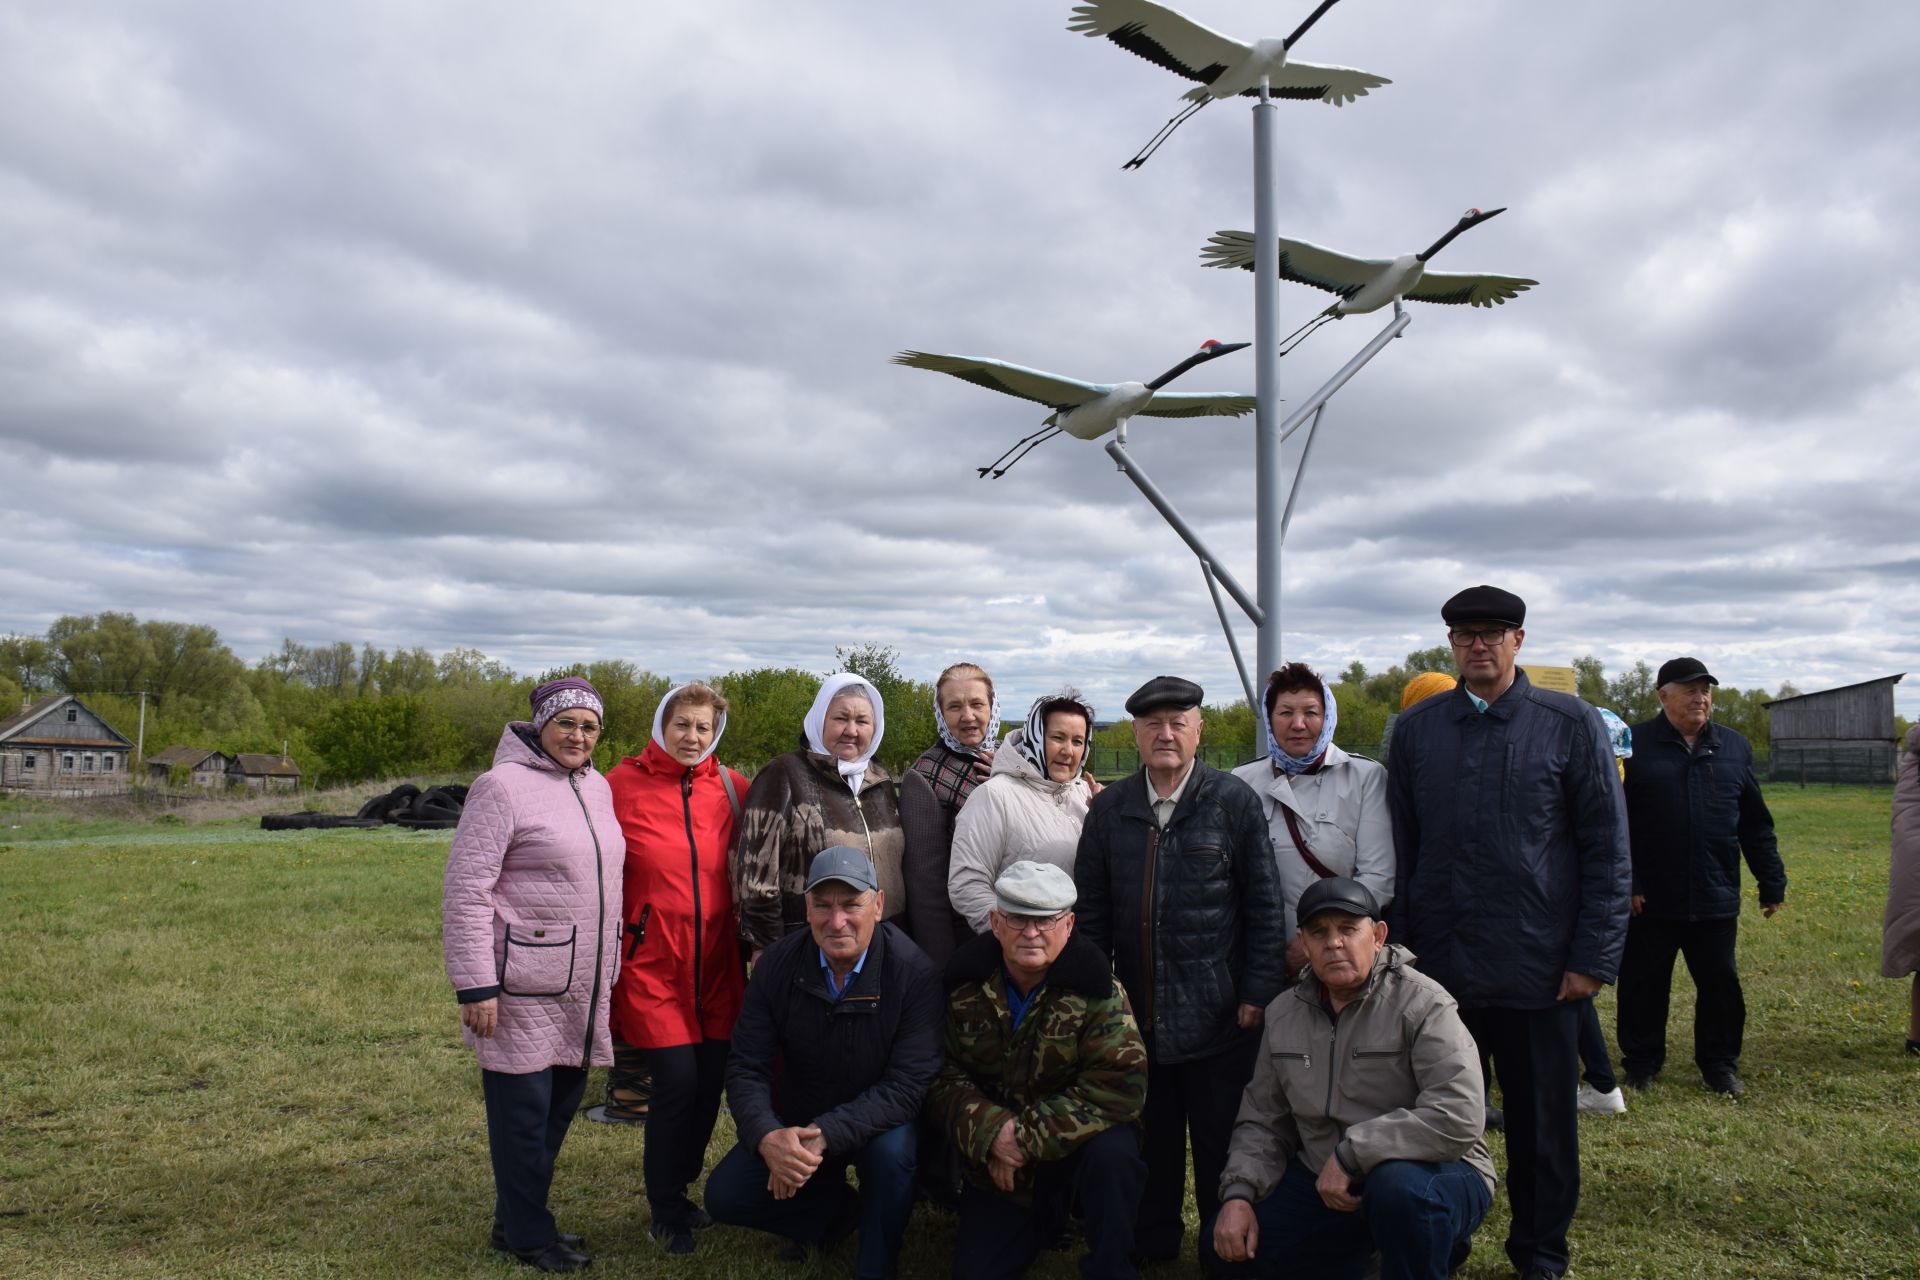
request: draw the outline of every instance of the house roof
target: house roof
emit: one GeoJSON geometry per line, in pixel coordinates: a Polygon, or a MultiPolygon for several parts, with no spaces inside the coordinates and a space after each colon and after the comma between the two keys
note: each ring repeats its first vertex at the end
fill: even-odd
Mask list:
{"type": "Polygon", "coordinates": [[[175,745],[149,755],[145,758],[148,764],[160,764],[170,768],[177,765],[191,768],[199,766],[210,757],[224,755],[215,750],[182,745],[175,745]]]}
{"type": "Polygon", "coordinates": [[[299,777],[300,771],[297,765],[288,757],[270,753],[243,753],[236,754],[230,770],[247,776],[268,776],[299,777]]]}
{"type": "Polygon", "coordinates": [[[8,737],[16,730],[22,728],[36,720],[43,714],[66,700],[71,695],[57,694],[41,699],[18,713],[0,721],[0,740],[8,737]]]}
{"type": "Polygon", "coordinates": [[[1792,697],[1762,702],[1761,706],[1772,707],[1809,698],[1827,697],[1834,694],[1875,685],[1898,683],[1904,676],[1905,672],[1811,693],[1799,694],[1792,697]]]}
{"type": "Polygon", "coordinates": [[[98,714],[72,694],[54,694],[39,700],[23,711],[0,721],[0,740],[54,748],[77,747],[100,747],[131,750],[133,742],[111,726],[98,714]],[[25,736],[26,731],[50,713],[69,703],[77,705],[112,736],[107,739],[35,738],[25,736]]]}

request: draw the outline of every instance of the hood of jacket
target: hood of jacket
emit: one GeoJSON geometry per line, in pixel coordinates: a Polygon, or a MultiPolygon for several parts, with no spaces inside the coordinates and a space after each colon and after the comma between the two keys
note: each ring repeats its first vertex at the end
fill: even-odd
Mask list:
{"type": "Polygon", "coordinates": [[[1083,796],[1088,789],[1083,775],[1078,775],[1068,783],[1058,782],[1045,775],[1019,751],[1018,747],[1025,737],[1024,726],[1009,731],[995,752],[990,776],[1007,776],[1050,797],[1055,797],[1064,792],[1077,792],[1083,796]]]}
{"type": "Polygon", "coordinates": [[[626,758],[623,763],[631,764],[645,773],[677,781],[689,772],[696,780],[716,775],[720,767],[716,755],[709,753],[693,766],[687,766],[671,755],[656,741],[650,741],[640,754],[626,758]]]}
{"type": "Polygon", "coordinates": [[[493,767],[514,764],[561,776],[571,773],[593,772],[591,758],[577,770],[568,771],[539,746],[537,733],[529,721],[511,721],[504,727],[493,758],[493,767]]]}

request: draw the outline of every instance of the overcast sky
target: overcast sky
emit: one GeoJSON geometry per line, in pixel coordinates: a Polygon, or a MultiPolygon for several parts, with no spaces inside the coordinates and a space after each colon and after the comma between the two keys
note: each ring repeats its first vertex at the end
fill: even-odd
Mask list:
{"type": "MultiPolygon", "coordinates": [[[[1211,231],[1252,228],[1250,112],[1238,101],[1204,110],[1139,172],[1119,167],[1177,107],[1186,82],[1110,44],[1066,32],[1068,0],[972,0],[956,5],[329,0],[323,3],[9,0],[0,19],[0,631],[39,632],[58,615],[106,610],[210,624],[249,662],[293,639],[484,650],[522,670],[612,656],[679,678],[775,663],[825,670],[837,644],[888,643],[921,678],[962,657],[993,670],[1009,708],[1070,679],[1108,716],[1143,678],[1180,671],[1226,702],[1238,686],[1195,560],[1096,445],[1062,437],[995,482],[975,475],[1046,410],[888,359],[901,347],[991,356],[1093,380],[1150,379],[1208,338],[1252,339],[1252,277],[1198,265],[1211,231]]],[[[1704,658],[1726,683],[1819,689],[1907,669],[1920,616],[1919,472],[1920,106],[1910,75],[1920,7],[1903,0],[1812,7],[1783,0],[1343,0],[1294,50],[1394,80],[1353,105],[1283,104],[1283,233],[1368,257],[1423,249],[1470,206],[1510,208],[1449,246],[1435,267],[1534,276],[1541,286],[1496,310],[1411,305],[1413,326],[1331,403],[1295,517],[1285,567],[1287,652],[1334,673],[1356,658],[1376,668],[1443,639],[1438,604],[1460,586],[1491,580],[1528,599],[1527,660],[1704,658]]],[[[1252,589],[1252,418],[1138,421],[1132,451],[1252,589]]],[[[1380,315],[1331,324],[1283,362],[1284,395],[1303,397],[1366,341],[1380,315]]],[[[1309,1],[1190,0],[1186,12],[1243,39],[1291,31],[1309,1]]],[[[1251,352],[1189,373],[1175,389],[1252,391],[1251,352]]],[[[1286,285],[1281,312],[1289,330],[1328,298],[1286,285]]],[[[1920,676],[1898,702],[1920,712],[1920,676]]]]}

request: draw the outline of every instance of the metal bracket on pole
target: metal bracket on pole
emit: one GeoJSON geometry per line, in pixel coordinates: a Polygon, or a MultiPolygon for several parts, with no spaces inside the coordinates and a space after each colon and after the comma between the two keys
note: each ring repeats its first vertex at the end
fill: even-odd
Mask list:
{"type": "Polygon", "coordinates": [[[1212,598],[1245,695],[1249,708],[1256,706],[1253,687],[1232,627],[1229,620],[1211,562],[1204,557],[1199,557],[1199,563],[1212,598]]]}
{"type": "Polygon", "coordinates": [[[1312,446],[1325,406],[1324,400],[1319,407],[1315,409],[1287,499],[1280,523],[1279,540],[1283,547],[1309,460],[1312,446]]]}
{"type": "Polygon", "coordinates": [[[1197,533],[1188,524],[1162,492],[1131,457],[1117,439],[1107,442],[1105,449],[1115,462],[1208,569],[1209,579],[1216,578],[1256,627],[1262,624],[1262,612],[1229,572],[1217,567],[1217,559],[1197,533]]]}
{"type": "Polygon", "coordinates": [[[1395,317],[1348,362],[1286,418],[1281,427],[1281,441],[1289,438],[1312,415],[1317,415],[1319,409],[1389,342],[1400,335],[1412,320],[1397,300],[1394,305],[1395,317]]]}

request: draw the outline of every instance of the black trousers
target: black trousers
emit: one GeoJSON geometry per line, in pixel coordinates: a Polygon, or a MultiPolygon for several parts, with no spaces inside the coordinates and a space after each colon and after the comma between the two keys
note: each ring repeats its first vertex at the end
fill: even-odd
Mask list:
{"type": "Polygon", "coordinates": [[[1031,1205],[1022,1205],[1009,1196],[970,1183],[961,1195],[952,1274],[955,1280],[1010,1280],[1023,1274],[1040,1252],[1065,1231],[1070,1207],[1076,1199],[1081,1207],[1088,1250],[1080,1263],[1080,1274],[1088,1280],[1130,1280],[1138,1274],[1130,1258],[1131,1226],[1148,1170],[1139,1153],[1139,1134],[1130,1125],[1101,1131],[1064,1158],[1037,1167],[1031,1205]]]}
{"type": "Polygon", "coordinates": [[[1507,1186],[1513,1216],[1505,1250],[1517,1271],[1541,1265],[1558,1274],[1568,1269],[1567,1235],[1579,1198],[1577,1099],[1579,1064],[1577,1038],[1583,1001],[1570,1001],[1541,1009],[1463,1008],[1460,1015],[1484,1054],[1491,1056],[1502,1096],[1508,1157],[1507,1186]]]}
{"type": "Polygon", "coordinates": [[[1743,1042],[1745,1011],[1743,992],[1735,965],[1738,918],[1687,921],[1655,918],[1644,914],[1630,918],[1619,979],[1617,1029],[1623,1069],[1629,1077],[1652,1077],[1663,1068],[1673,966],[1676,954],[1683,955],[1696,989],[1694,1040],[1695,1062],[1705,1078],[1732,1073],[1737,1066],[1743,1042]]]}
{"type": "Polygon", "coordinates": [[[1251,1076],[1260,1040],[1256,1033],[1247,1033],[1242,1042],[1225,1052],[1206,1058],[1167,1066],[1150,1062],[1142,1125],[1147,1175],[1134,1232],[1134,1247],[1146,1260],[1167,1260],[1178,1256],[1183,1238],[1188,1139],[1191,1135],[1194,1193],[1200,1224],[1208,1223],[1219,1208],[1219,1183],[1242,1093],[1251,1076]]]}
{"type": "Polygon", "coordinates": [[[643,1178],[654,1221],[660,1226],[677,1225],[684,1215],[685,1191],[701,1174],[719,1109],[730,1046],[729,1040],[707,1040],[697,1044],[644,1050],[653,1082],[644,1147],[643,1178]]]}
{"type": "Polygon", "coordinates": [[[1581,1002],[1583,1007],[1579,1015],[1578,1052],[1586,1082],[1601,1094],[1611,1093],[1618,1085],[1593,999],[1589,998],[1581,1002]]]}
{"type": "Polygon", "coordinates": [[[556,1158],[586,1088],[587,1072],[579,1067],[555,1067],[528,1074],[512,1074],[482,1070],[482,1082],[488,1126],[489,1150],[496,1188],[495,1221],[502,1227],[508,1246],[517,1249],[537,1249],[556,1240],[559,1231],[547,1203],[556,1158]]]}

